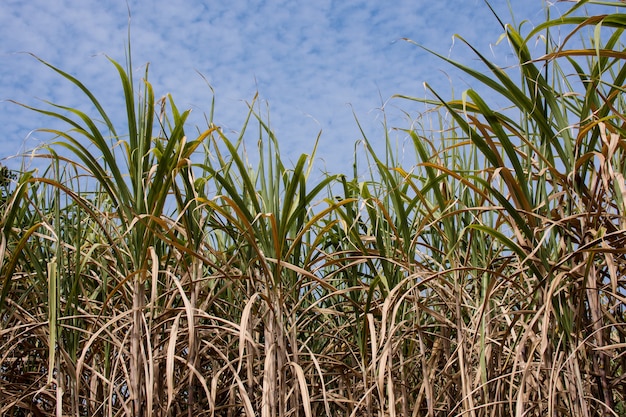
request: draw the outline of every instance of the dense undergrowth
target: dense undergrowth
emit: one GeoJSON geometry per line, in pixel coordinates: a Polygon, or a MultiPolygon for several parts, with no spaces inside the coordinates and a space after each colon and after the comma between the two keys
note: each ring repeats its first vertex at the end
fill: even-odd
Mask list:
{"type": "Polygon", "coordinates": [[[82,90],[94,104],[94,115],[58,106],[34,110],[67,122],[67,131],[50,131],[57,139],[39,154],[50,162],[43,172],[24,172],[5,184],[1,210],[0,415],[165,416],[599,416],[625,414],[626,183],[625,58],[621,35],[626,25],[623,3],[610,4],[610,15],[583,15],[581,6],[592,1],[575,3],[570,13],[527,31],[503,24],[503,32],[520,64],[507,73],[475,51],[487,70],[481,73],[449,60],[489,93],[465,92],[461,100],[447,101],[434,92],[426,118],[441,120],[441,130],[407,129],[418,162],[410,167],[388,164],[394,155],[376,155],[363,137],[371,170],[367,178],[339,174],[310,180],[314,152],[286,168],[279,154],[279,143],[253,104],[240,137],[227,138],[213,119],[201,133],[193,133],[169,96],[157,102],[147,78],[135,83],[125,68],[112,61],[120,76],[129,119],[121,132],[85,86],[57,68],[43,62],[82,90]],[[258,127],[258,164],[250,166],[241,152],[247,125],[258,127]],[[493,109],[486,98],[497,95],[511,104],[504,110],[493,109]],[[528,50],[539,39],[546,43],[546,54],[534,58],[528,50]],[[555,27],[571,34],[556,45],[549,33],[555,27]]]}

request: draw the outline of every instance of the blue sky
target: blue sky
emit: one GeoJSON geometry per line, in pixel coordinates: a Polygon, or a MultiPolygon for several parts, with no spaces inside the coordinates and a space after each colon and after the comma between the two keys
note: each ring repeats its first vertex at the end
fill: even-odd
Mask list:
{"type": "MultiPolygon", "coordinates": [[[[336,1],[157,0],[1,0],[0,9],[0,123],[3,129],[1,158],[28,151],[51,138],[33,129],[55,126],[52,121],[5,101],[9,99],[37,106],[43,99],[70,106],[84,106],[80,93],[65,80],[24,52],[30,52],[77,77],[94,92],[108,110],[123,124],[120,87],[114,67],[107,61],[106,55],[123,63],[128,31],[128,11],[129,7],[134,76],[142,77],[146,63],[150,62],[150,79],[158,97],[170,92],[180,109],[192,108],[191,124],[203,127],[203,114],[211,109],[212,92],[198,73],[204,75],[215,91],[216,107],[215,120],[233,139],[248,111],[245,102],[252,99],[256,91],[269,108],[271,126],[279,140],[283,155],[294,162],[300,153],[309,153],[320,129],[322,133],[318,157],[319,168],[342,173],[350,169],[355,143],[361,136],[353,116],[354,111],[370,140],[379,147],[384,141],[382,106],[391,127],[407,128],[423,107],[408,101],[390,98],[395,94],[425,97],[424,82],[431,84],[446,98],[471,86],[470,81],[438,59],[402,39],[407,38],[470,65],[478,64],[467,47],[451,39],[457,32],[479,49],[505,65],[511,57],[507,43],[496,44],[502,30],[482,0],[398,0],[387,2],[370,0],[336,1]]],[[[511,0],[516,23],[527,20],[531,26],[544,20],[544,0],[511,0]]],[[[492,0],[493,6],[505,22],[513,21],[507,0],[492,0]]],[[[405,136],[397,130],[390,130],[391,137],[401,145],[405,136]]],[[[4,163],[20,164],[15,158],[4,163]]]]}

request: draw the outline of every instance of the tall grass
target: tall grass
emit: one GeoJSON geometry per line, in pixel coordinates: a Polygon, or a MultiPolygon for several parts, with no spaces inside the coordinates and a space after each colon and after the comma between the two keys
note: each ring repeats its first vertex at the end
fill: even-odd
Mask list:
{"type": "Polygon", "coordinates": [[[501,28],[520,64],[508,72],[496,66],[468,44],[487,68],[484,73],[440,56],[475,80],[475,87],[451,102],[432,90],[432,99],[421,99],[431,110],[404,131],[415,149],[416,165],[400,166],[394,153],[375,154],[371,138],[363,137],[367,160],[354,160],[371,168],[368,177],[333,173],[312,181],[316,146],[287,168],[281,157],[278,143],[255,96],[240,135],[229,139],[209,114],[207,127],[192,135],[186,127],[187,112],[180,112],[169,95],[156,101],[146,70],[143,80],[133,80],[128,67],[110,61],[120,79],[128,120],[119,128],[83,83],[47,62],[40,61],[83,92],[94,106],[94,115],[59,105],[31,109],[67,123],[40,157],[50,160],[44,172],[22,172],[2,200],[0,337],[0,414],[7,415],[360,416],[623,415],[626,411],[624,377],[625,317],[624,198],[624,55],[621,35],[626,23],[623,14],[581,15],[580,1],[567,14],[526,32],[506,24],[501,28]],[[495,94],[511,103],[507,109],[495,109],[489,103],[495,94]],[[546,42],[545,54],[535,57],[530,51],[538,38],[546,42]],[[550,35],[557,28],[571,33],[558,45],[550,35]],[[250,136],[259,145],[249,160],[250,136]],[[426,127],[431,120],[440,125],[436,132],[426,127]]]}

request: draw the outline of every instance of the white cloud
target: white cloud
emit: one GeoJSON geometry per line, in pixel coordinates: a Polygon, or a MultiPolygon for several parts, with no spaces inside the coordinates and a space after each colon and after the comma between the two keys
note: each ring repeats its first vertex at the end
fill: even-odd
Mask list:
{"type": "MultiPolygon", "coordinates": [[[[331,171],[349,171],[355,141],[361,136],[352,115],[353,108],[372,142],[381,143],[384,139],[378,107],[393,94],[424,95],[422,81],[428,81],[448,96],[450,88],[442,69],[452,74],[455,88],[465,89],[449,66],[400,39],[407,37],[445,54],[450,50],[452,34],[459,33],[484,52],[496,41],[501,29],[482,2],[432,1],[399,0],[389,5],[370,0],[347,2],[327,0],[313,2],[297,1],[214,1],[188,0],[175,2],[160,0],[148,2],[129,0],[131,12],[131,32],[135,75],[140,78],[143,64],[150,62],[150,78],[157,94],[172,93],[179,108],[194,108],[193,122],[202,124],[202,113],[210,110],[211,92],[197,72],[204,74],[216,91],[216,121],[228,129],[238,130],[246,111],[245,100],[250,100],[258,87],[262,98],[269,101],[272,124],[285,154],[295,159],[300,152],[308,152],[319,129],[324,129],[320,154],[331,171]]],[[[27,2],[5,0],[0,18],[0,99],[12,99],[33,104],[36,97],[71,105],[84,103],[76,89],[30,57],[13,52],[29,51],[80,78],[123,121],[123,112],[119,111],[121,94],[115,70],[102,55],[106,54],[123,63],[128,19],[126,4],[122,1],[70,0],[31,0],[27,2]]],[[[5,128],[3,142],[4,156],[18,152],[27,133],[50,122],[5,102],[0,105],[0,120],[5,128]]],[[[390,108],[392,124],[409,127],[403,115],[395,106],[413,112],[416,105],[395,100],[390,108]]],[[[519,2],[518,18],[536,17],[542,1],[519,2]]],[[[456,44],[452,56],[465,60],[475,59],[467,49],[456,44]]],[[[507,17],[507,8],[498,10],[507,17]]]]}

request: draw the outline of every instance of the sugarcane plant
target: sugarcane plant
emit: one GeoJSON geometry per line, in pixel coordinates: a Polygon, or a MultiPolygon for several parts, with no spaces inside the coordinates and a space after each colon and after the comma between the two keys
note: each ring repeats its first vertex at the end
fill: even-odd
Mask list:
{"type": "Polygon", "coordinates": [[[125,120],[116,121],[84,83],[46,60],[36,59],[87,98],[91,111],[55,104],[21,106],[66,124],[66,129],[41,129],[53,138],[34,155],[46,162],[41,170],[0,171],[2,202],[0,209],[0,415],[150,416],[358,416],[623,415],[626,411],[624,302],[626,165],[624,160],[626,56],[621,38],[626,22],[622,2],[578,1],[564,14],[531,28],[498,22],[518,65],[503,69],[457,35],[484,67],[480,70],[428,50],[473,80],[472,87],[453,100],[427,86],[427,97],[395,96],[396,103],[419,102],[426,110],[417,117],[408,112],[410,127],[385,127],[381,138],[367,137],[359,124],[353,172],[317,172],[314,156],[324,137],[288,166],[258,94],[247,104],[243,126],[232,138],[214,119],[215,97],[205,126],[192,128],[170,94],[157,99],[145,69],[136,80],[129,50],[126,65],[108,60],[118,76],[125,120]],[[414,152],[414,163],[403,164],[392,143],[395,130],[414,152]],[[588,14],[585,5],[602,5],[607,14],[588,14]],[[568,34],[560,40],[550,35],[557,31],[568,34]]]}

